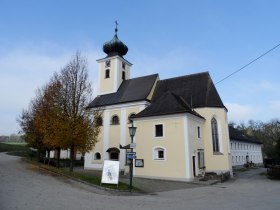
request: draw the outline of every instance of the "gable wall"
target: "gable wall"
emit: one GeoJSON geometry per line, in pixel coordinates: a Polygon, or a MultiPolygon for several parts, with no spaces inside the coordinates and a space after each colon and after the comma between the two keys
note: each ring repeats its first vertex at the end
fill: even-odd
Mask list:
{"type": "Polygon", "coordinates": [[[135,138],[137,146],[136,147],[136,153],[137,159],[144,159],[144,167],[142,168],[135,167],[135,175],[137,176],[159,178],[180,178],[184,179],[186,176],[185,157],[184,134],[184,124],[183,117],[178,117],[174,118],[170,117],[159,117],[155,118],[140,120],[136,120],[135,124],[137,127],[136,138],[135,138]],[[165,160],[154,160],[154,149],[159,147],[164,148],[165,150],[165,160]],[[163,124],[163,137],[155,137],[155,129],[154,131],[155,124],[163,124]]]}
{"type": "MultiPolygon", "coordinates": [[[[136,136],[137,148],[136,146],[137,159],[144,159],[144,167],[135,167],[135,176],[153,178],[189,181],[193,179],[193,175],[192,156],[197,156],[197,149],[203,149],[203,138],[197,138],[197,126],[202,127],[203,121],[194,117],[193,119],[190,115],[184,114],[179,115],[170,115],[146,118],[136,119],[137,131],[136,136]],[[165,148],[165,160],[155,160],[154,155],[154,149],[158,147],[165,148]],[[163,124],[164,133],[163,137],[155,137],[155,124],[163,124]]],[[[199,173],[198,165],[196,160],[196,174],[199,173]]]]}
{"type": "Polygon", "coordinates": [[[147,99],[151,101],[156,87],[158,80],[159,82],[159,77],[156,78],[158,79],[156,79],[154,84],[149,95],[148,94],[147,99]]]}
{"type": "Polygon", "coordinates": [[[204,137],[205,157],[206,171],[219,173],[228,171],[232,171],[231,160],[230,156],[229,137],[228,130],[227,113],[224,108],[198,108],[194,110],[206,119],[204,125],[204,129],[203,133],[204,137]],[[212,137],[211,124],[211,118],[215,117],[218,123],[219,142],[220,150],[220,154],[214,154],[213,149],[212,137]]]}

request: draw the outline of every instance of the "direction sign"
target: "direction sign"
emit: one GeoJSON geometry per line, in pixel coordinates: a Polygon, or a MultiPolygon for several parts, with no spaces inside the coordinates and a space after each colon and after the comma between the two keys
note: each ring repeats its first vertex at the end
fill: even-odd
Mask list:
{"type": "Polygon", "coordinates": [[[127,157],[130,161],[131,160],[136,158],[136,152],[129,152],[127,153],[127,157]]]}
{"type": "Polygon", "coordinates": [[[130,147],[131,149],[135,149],[136,147],[136,143],[130,143],[130,147]]]}

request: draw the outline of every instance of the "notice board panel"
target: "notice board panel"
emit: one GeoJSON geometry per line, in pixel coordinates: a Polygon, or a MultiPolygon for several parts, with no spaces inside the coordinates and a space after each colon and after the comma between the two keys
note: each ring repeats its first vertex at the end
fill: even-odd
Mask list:
{"type": "Polygon", "coordinates": [[[117,161],[105,160],[104,163],[102,174],[102,178],[101,183],[114,184],[118,184],[119,178],[119,161],[117,161]]]}

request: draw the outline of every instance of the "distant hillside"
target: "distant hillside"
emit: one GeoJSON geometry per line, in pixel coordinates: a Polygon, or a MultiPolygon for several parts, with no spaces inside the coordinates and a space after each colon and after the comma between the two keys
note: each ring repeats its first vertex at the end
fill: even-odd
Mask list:
{"type": "Polygon", "coordinates": [[[0,136],[0,142],[24,142],[24,140],[21,135],[11,134],[13,135],[7,136],[0,136]]]}

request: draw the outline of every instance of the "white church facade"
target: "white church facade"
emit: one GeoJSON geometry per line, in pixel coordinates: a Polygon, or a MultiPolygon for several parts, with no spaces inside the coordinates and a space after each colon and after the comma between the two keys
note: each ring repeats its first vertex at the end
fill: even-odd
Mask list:
{"type": "Polygon", "coordinates": [[[158,179],[190,181],[204,171],[219,173],[232,172],[227,115],[227,111],[216,89],[208,72],[204,72],[161,80],[158,74],[149,75],[131,79],[130,75],[132,64],[123,57],[128,51],[127,46],[118,39],[116,28],[114,38],[103,45],[103,51],[107,54],[105,58],[98,60],[99,66],[98,84],[99,88],[97,97],[89,104],[88,110],[102,110],[102,118],[98,119],[101,129],[98,141],[92,151],[85,154],[84,169],[102,170],[104,160],[115,160],[120,162],[120,169],[123,173],[127,173],[129,168],[129,161],[126,156],[131,150],[130,146],[131,140],[128,127],[133,126],[137,127],[136,134],[133,139],[133,150],[136,156],[133,162],[133,176],[158,179]]]}

